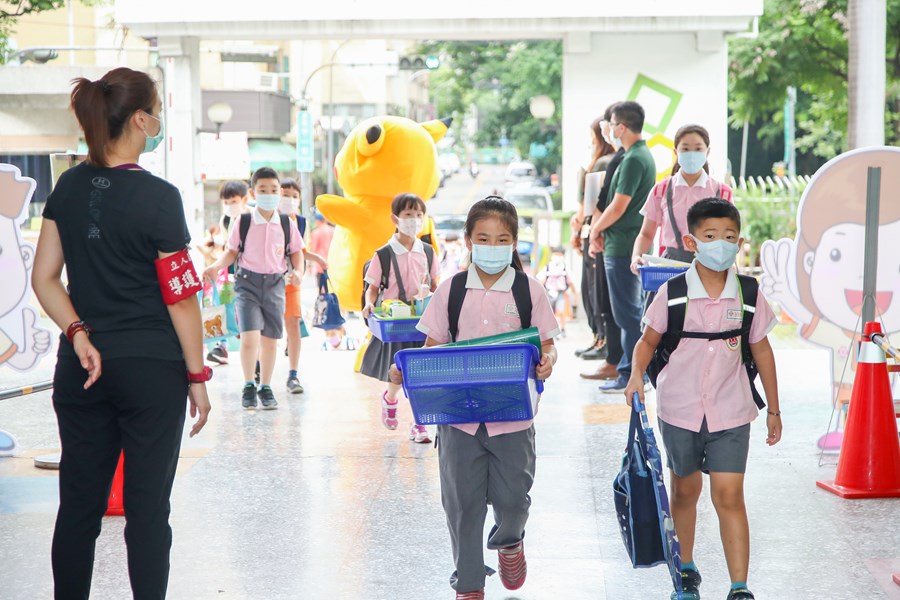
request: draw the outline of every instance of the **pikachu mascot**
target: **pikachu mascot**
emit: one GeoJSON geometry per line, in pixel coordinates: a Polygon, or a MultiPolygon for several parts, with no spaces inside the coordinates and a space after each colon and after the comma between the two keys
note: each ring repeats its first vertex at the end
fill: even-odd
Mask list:
{"type": "MultiPolygon", "coordinates": [[[[328,256],[329,276],[343,310],[361,311],[364,264],[387,242],[396,230],[390,219],[392,199],[399,193],[413,193],[427,201],[436,193],[440,177],[435,144],[444,137],[449,128],[450,118],[420,123],[397,116],[382,116],[366,120],[352,131],[335,159],[335,175],[346,196],[321,195],[316,198],[316,207],[336,228],[328,256]]],[[[420,237],[432,232],[433,224],[428,220],[420,237]]],[[[431,235],[432,245],[436,244],[435,236],[431,235]]]]}

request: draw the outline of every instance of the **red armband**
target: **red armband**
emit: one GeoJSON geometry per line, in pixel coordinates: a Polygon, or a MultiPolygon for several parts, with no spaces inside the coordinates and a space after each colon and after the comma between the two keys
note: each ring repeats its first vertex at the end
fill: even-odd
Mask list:
{"type": "Polygon", "coordinates": [[[202,290],[202,282],[196,272],[188,250],[184,249],[168,257],[157,259],[155,263],[158,279],[163,298],[166,305],[172,305],[202,290]]]}

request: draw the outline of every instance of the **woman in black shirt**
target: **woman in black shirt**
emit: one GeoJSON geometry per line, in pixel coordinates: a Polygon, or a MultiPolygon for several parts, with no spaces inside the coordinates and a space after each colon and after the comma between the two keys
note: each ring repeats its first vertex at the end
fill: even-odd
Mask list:
{"type": "Polygon", "coordinates": [[[53,402],[61,438],[60,501],[52,547],[55,599],[89,597],[95,544],[120,451],[124,452],[124,501],[129,573],[135,599],[164,599],[168,580],[171,531],[168,522],[170,497],[180,446],[188,396],[191,416],[199,416],[191,431],[192,437],[205,425],[210,407],[205,382],[210,374],[203,364],[201,319],[190,267],[160,286],[156,261],[181,267],[189,236],[180,195],[174,187],[137,166],[140,153],[153,150],[163,137],[159,95],[153,80],[144,73],[118,67],[98,80],[76,79],[70,102],[90,148],[87,161],[63,173],[47,201],[32,277],[33,289],[45,311],[62,330],[54,381],[53,402]],[[185,296],[173,301],[175,288],[185,296]],[[60,278],[65,266],[68,286],[60,278]]]}

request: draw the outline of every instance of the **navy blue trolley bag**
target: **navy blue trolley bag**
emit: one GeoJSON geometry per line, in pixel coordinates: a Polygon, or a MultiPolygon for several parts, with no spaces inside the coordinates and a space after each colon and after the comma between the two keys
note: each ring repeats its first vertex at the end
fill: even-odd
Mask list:
{"type": "Polygon", "coordinates": [[[631,562],[635,568],[652,567],[664,563],[668,565],[674,588],[680,599],[681,595],[681,572],[680,549],[675,531],[665,487],[661,456],[644,407],[635,392],[627,445],[623,458],[621,469],[613,484],[615,504],[620,532],[631,562]]]}

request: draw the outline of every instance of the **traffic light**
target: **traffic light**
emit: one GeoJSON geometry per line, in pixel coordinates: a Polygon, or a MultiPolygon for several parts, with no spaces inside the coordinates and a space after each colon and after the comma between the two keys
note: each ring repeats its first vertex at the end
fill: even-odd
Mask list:
{"type": "Polygon", "coordinates": [[[400,70],[412,70],[416,71],[425,69],[432,70],[439,68],[440,64],[440,58],[435,55],[406,55],[400,57],[398,66],[400,70]]]}

